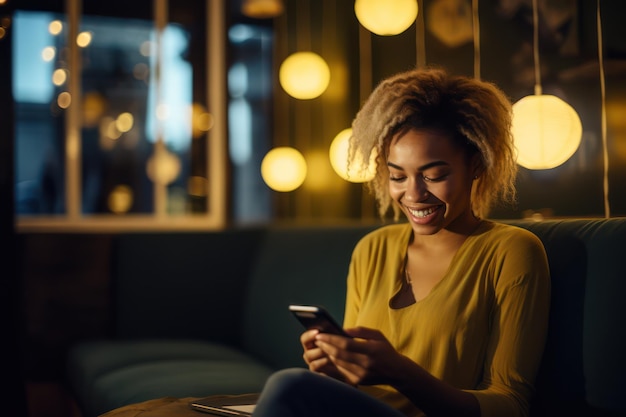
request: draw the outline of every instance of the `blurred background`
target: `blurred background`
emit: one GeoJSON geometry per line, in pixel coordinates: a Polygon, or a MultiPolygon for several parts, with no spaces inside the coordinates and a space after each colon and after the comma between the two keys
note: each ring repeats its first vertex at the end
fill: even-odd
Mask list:
{"type": "MultiPolygon", "coordinates": [[[[20,230],[72,227],[155,227],[154,218],[163,220],[160,227],[207,228],[285,220],[359,220],[376,218],[374,203],[362,183],[346,181],[334,170],[328,153],[334,139],[349,126],[364,99],[379,81],[399,71],[426,65],[442,66],[455,73],[479,77],[497,83],[514,102],[534,93],[538,65],[543,93],[560,97],[576,111],[582,126],[579,143],[566,161],[551,169],[522,169],[518,179],[519,201],[516,207],[496,207],[493,218],[604,216],[608,199],[611,215],[626,214],[626,46],[621,19],[626,5],[618,0],[602,0],[600,33],[596,1],[539,0],[535,10],[531,1],[482,0],[426,0],[418,2],[418,14],[396,35],[379,35],[360,23],[352,0],[235,0],[222,2],[149,0],[126,2],[5,0],[0,5],[3,16],[3,63],[11,63],[12,78],[3,77],[3,101],[12,98],[13,117],[3,119],[3,141],[13,140],[15,213],[20,230]],[[306,51],[320,59],[328,78],[321,91],[303,98],[288,92],[280,76],[287,59],[306,51]],[[295,184],[271,185],[270,152],[276,147],[292,147],[307,173],[293,173],[280,164],[277,182],[295,180],[295,184]],[[602,111],[606,114],[606,135],[602,133],[602,111]],[[533,49],[533,28],[537,27],[537,48],[533,49]],[[601,73],[605,78],[605,98],[601,93],[601,73]],[[267,173],[262,174],[262,164],[267,157],[267,173]],[[598,54],[599,35],[604,45],[598,54]],[[535,26],[533,10],[539,15],[535,26]]],[[[315,83],[293,75],[299,87],[315,83]]],[[[313,72],[315,63],[303,66],[313,72]]]]}

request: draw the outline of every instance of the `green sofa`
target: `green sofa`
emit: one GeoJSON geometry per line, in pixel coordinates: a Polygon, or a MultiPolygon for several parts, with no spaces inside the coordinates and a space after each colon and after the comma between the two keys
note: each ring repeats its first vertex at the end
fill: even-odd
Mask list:
{"type": "MultiPolygon", "coordinates": [[[[113,264],[114,336],[110,340],[84,341],[72,347],[67,360],[67,377],[72,392],[85,417],[92,417],[123,405],[166,396],[187,397],[258,392],[269,375],[276,369],[303,365],[298,337],[302,329],[286,308],[289,303],[312,303],[325,305],[338,319],[342,319],[346,276],[352,249],[359,239],[379,225],[326,225],[322,226],[273,226],[198,233],[136,233],[115,235],[111,260],[113,264]]],[[[533,231],[543,241],[548,254],[552,276],[552,307],[549,338],[537,383],[537,391],[532,416],[616,416],[626,414],[626,334],[626,218],[549,220],[538,222],[524,220],[506,221],[533,231]]]]}

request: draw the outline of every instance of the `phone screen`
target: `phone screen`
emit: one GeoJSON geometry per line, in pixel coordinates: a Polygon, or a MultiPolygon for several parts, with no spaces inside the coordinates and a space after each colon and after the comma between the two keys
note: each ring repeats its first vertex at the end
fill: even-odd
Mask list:
{"type": "Polygon", "coordinates": [[[340,335],[349,337],[342,328],[323,307],[317,306],[290,305],[289,309],[304,326],[307,329],[317,329],[321,332],[340,335]]]}

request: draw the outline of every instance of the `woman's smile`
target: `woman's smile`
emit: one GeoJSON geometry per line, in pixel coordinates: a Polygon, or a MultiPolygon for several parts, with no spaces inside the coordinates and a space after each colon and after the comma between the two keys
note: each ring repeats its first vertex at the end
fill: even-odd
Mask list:
{"type": "Polygon", "coordinates": [[[414,221],[421,223],[425,223],[429,220],[436,216],[438,211],[444,207],[443,205],[433,206],[428,207],[419,209],[411,207],[404,205],[407,212],[408,216],[414,219],[414,221]]]}

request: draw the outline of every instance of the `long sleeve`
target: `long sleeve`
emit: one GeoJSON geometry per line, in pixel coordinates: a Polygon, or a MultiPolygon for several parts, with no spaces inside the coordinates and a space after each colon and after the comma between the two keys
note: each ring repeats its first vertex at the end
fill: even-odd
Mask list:
{"type": "MultiPolygon", "coordinates": [[[[467,239],[454,257],[447,273],[424,299],[410,306],[398,309],[390,308],[389,301],[400,288],[399,274],[411,233],[409,225],[396,225],[384,227],[365,237],[355,248],[347,281],[347,293],[344,323],[345,327],[364,326],[380,330],[398,351],[410,358],[433,375],[460,389],[466,390],[477,396],[483,416],[527,416],[535,375],[542,355],[547,329],[550,293],[549,270],[544,249],[538,238],[526,230],[486,221],[483,227],[467,239]]],[[[422,415],[409,400],[389,386],[367,388],[383,400],[413,416],[422,415]]]]}
{"type": "Polygon", "coordinates": [[[496,266],[495,299],[491,321],[492,328],[489,336],[482,382],[473,393],[479,401],[483,417],[508,415],[512,417],[528,415],[529,401],[533,393],[533,384],[543,351],[547,332],[550,296],[549,270],[544,250],[539,240],[532,239],[512,241],[500,264],[496,266]]]}

